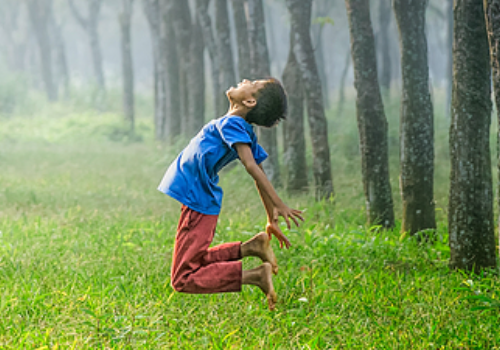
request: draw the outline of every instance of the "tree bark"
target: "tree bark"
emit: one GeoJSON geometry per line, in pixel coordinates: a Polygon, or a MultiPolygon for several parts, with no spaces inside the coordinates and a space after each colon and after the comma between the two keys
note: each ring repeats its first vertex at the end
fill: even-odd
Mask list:
{"type": "Polygon", "coordinates": [[[233,14],[236,32],[238,55],[238,68],[240,79],[251,79],[251,69],[250,49],[249,36],[247,22],[247,17],[245,9],[245,6],[247,6],[247,0],[232,0],[233,14]]]}
{"type": "Polygon", "coordinates": [[[450,267],[477,272],[484,268],[496,266],[496,258],[492,201],[492,182],[489,140],[492,104],[490,96],[491,91],[490,57],[483,2],[474,0],[456,0],[454,12],[453,75],[452,110],[450,132],[450,144],[451,166],[449,206],[449,227],[450,267]]]}
{"type": "Polygon", "coordinates": [[[225,91],[236,83],[235,73],[233,59],[233,54],[230,37],[230,31],[227,0],[215,0],[215,22],[217,37],[217,48],[219,52],[220,65],[219,68],[219,82],[221,91],[215,92],[220,96],[218,109],[224,113],[226,113],[229,107],[229,102],[224,92],[225,91]]]}
{"type": "Polygon", "coordinates": [[[370,15],[370,7],[369,0],[345,0],[348,17],[351,39],[351,49],[355,78],[355,87],[357,91],[356,105],[357,109],[357,118],[360,140],[363,184],[365,196],[368,225],[381,225],[386,228],[392,228],[394,224],[394,216],[392,195],[389,177],[387,130],[388,128],[378,82],[375,44],[370,15]]]}
{"type": "Polygon", "coordinates": [[[58,98],[58,93],[53,74],[52,65],[52,47],[49,35],[50,5],[48,0],[39,1],[33,0],[29,0],[27,3],[30,17],[39,48],[40,56],[41,70],[47,96],[50,101],[56,101],[58,98]]]}
{"type": "Polygon", "coordinates": [[[381,55],[380,85],[384,94],[389,96],[391,80],[391,58],[390,51],[389,28],[391,21],[391,0],[379,0],[379,35],[381,55]]]}
{"type": "Polygon", "coordinates": [[[205,115],[205,80],[204,57],[204,46],[201,27],[198,21],[195,21],[191,27],[192,30],[190,46],[190,58],[187,77],[188,79],[188,87],[190,99],[188,111],[188,124],[187,137],[193,137],[203,127],[205,115]]]}
{"type": "Polygon", "coordinates": [[[220,101],[222,98],[227,99],[221,92],[221,87],[219,79],[220,71],[220,54],[216,40],[213,34],[212,26],[210,17],[208,14],[208,7],[210,0],[196,0],[197,16],[202,29],[203,36],[203,40],[209,53],[211,64],[211,71],[213,103],[214,114],[219,117],[227,111],[219,107],[224,104],[220,101]]]}
{"type": "Polygon", "coordinates": [[[294,46],[293,50],[300,68],[304,85],[308,114],[308,119],[310,128],[313,153],[313,171],[315,182],[316,198],[328,198],[334,194],[330,160],[330,153],[328,139],[328,128],[323,103],[323,99],[320,80],[312,46],[310,34],[312,0],[285,0],[291,15],[291,30],[294,36],[294,46]]]}
{"type": "Polygon", "coordinates": [[[98,88],[97,102],[99,106],[102,102],[106,89],[101,50],[98,29],[100,12],[102,3],[102,0],[88,0],[87,4],[88,8],[88,13],[87,17],[82,16],[75,4],[73,0],[68,0],[72,13],[77,21],[86,33],[88,37],[91,50],[91,53],[95,76],[98,88]]]}
{"type": "MultiPolygon", "coordinates": [[[[495,101],[497,113],[497,122],[500,126],[500,20],[500,0],[485,0],[484,3],[486,18],[486,22],[489,41],[490,53],[490,60],[492,69],[492,73],[495,101]]],[[[497,136],[497,168],[500,170],[500,127],[497,136]]],[[[500,187],[497,187],[497,194],[500,194],[500,187]]],[[[497,204],[500,203],[500,195],[497,198],[497,204]]],[[[500,180],[500,172],[497,175],[500,180]]],[[[497,220],[500,222],[500,216],[497,220]]],[[[500,186],[500,182],[499,184],[496,186],[500,186]]]]}
{"type": "Polygon", "coordinates": [[[160,38],[160,7],[159,0],[143,0],[143,9],[149,24],[152,45],[153,61],[154,100],[155,110],[154,114],[155,136],[156,140],[164,140],[165,138],[164,132],[166,121],[166,79],[165,68],[162,60],[159,54],[164,52],[163,46],[163,42],[160,38]]]}
{"type": "Polygon", "coordinates": [[[402,99],[400,123],[400,156],[401,168],[400,183],[403,206],[402,232],[408,232],[412,235],[420,231],[436,228],[435,213],[435,208],[433,196],[434,158],[434,147],[433,110],[429,90],[429,71],[427,57],[427,44],[425,32],[425,11],[429,1],[394,0],[394,10],[399,29],[402,73],[402,99]]]}
{"type": "MultiPolygon", "coordinates": [[[[492,70],[495,101],[497,113],[497,122],[500,126],[500,20],[500,0],[485,0],[484,3],[486,18],[486,22],[489,41],[490,53],[490,59],[492,70]]],[[[497,136],[497,169],[500,169],[500,127],[497,136]]],[[[500,194],[500,187],[497,187],[497,194],[500,194]]],[[[497,204],[500,203],[500,195],[497,198],[497,204]]],[[[500,172],[498,172],[498,177],[500,180],[500,172]]],[[[500,216],[497,220],[500,222],[500,216]]]]}
{"type": "Polygon", "coordinates": [[[285,187],[288,193],[292,194],[306,190],[308,186],[307,171],[307,166],[305,152],[304,119],[304,95],[300,69],[293,51],[293,35],[290,35],[290,49],[287,63],[283,73],[283,83],[288,95],[288,112],[287,119],[283,125],[284,147],[285,183],[285,187]]]}
{"type": "Polygon", "coordinates": [[[162,53],[160,54],[165,71],[166,87],[167,94],[166,101],[166,119],[163,132],[165,140],[172,144],[181,133],[181,95],[179,87],[180,83],[180,73],[176,39],[173,24],[173,15],[171,3],[160,2],[161,21],[160,26],[162,45],[162,53]]]}
{"type": "MultiPolygon", "coordinates": [[[[315,39],[314,46],[316,54],[318,71],[321,81],[321,85],[324,99],[324,103],[325,109],[330,109],[330,94],[328,80],[328,76],[326,72],[325,55],[324,51],[323,34],[326,23],[321,23],[313,26],[313,36],[315,39]]],[[[333,2],[329,0],[324,0],[316,2],[315,17],[324,17],[329,15],[333,2]]]]}
{"type": "Polygon", "coordinates": [[[133,0],[122,0],[122,10],[119,17],[121,36],[122,69],[123,79],[123,107],[125,122],[128,128],[129,136],[132,137],[135,131],[135,111],[134,88],[134,79],[133,64],[131,48],[131,23],[133,0]]]}
{"type": "MultiPolygon", "coordinates": [[[[248,0],[248,30],[250,46],[251,68],[251,75],[252,79],[264,79],[270,77],[270,62],[266,36],[265,21],[262,0],[248,0]]],[[[268,159],[263,164],[264,170],[268,177],[275,187],[281,186],[278,149],[277,144],[277,135],[276,128],[270,128],[258,127],[259,141],[269,155],[268,159]]]]}
{"type": "Polygon", "coordinates": [[[189,126],[188,123],[189,119],[188,112],[190,102],[188,87],[188,69],[190,65],[189,62],[191,58],[190,52],[191,34],[191,17],[188,1],[180,1],[172,0],[172,18],[175,35],[176,40],[179,66],[179,80],[180,84],[177,88],[180,90],[181,102],[180,118],[181,124],[181,135],[187,135],[189,126]]]}

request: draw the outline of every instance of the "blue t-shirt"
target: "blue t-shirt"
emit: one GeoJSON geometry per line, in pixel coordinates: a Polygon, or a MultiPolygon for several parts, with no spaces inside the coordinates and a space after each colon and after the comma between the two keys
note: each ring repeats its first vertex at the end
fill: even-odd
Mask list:
{"type": "Polygon", "coordinates": [[[266,159],[268,155],[262,147],[258,144],[256,136],[251,125],[242,118],[237,116],[225,116],[207,123],[202,129],[190,142],[169,167],[159,185],[158,190],[172,197],[193,210],[208,215],[216,215],[220,214],[223,190],[217,185],[219,180],[218,172],[229,163],[239,158],[236,149],[232,146],[236,143],[245,143],[250,146],[256,163],[259,164],[266,159]]]}

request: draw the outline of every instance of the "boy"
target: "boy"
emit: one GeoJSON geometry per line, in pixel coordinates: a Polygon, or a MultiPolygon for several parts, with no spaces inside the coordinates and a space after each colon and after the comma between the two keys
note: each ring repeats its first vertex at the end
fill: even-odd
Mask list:
{"type": "Polygon", "coordinates": [[[302,220],[301,211],[292,209],[285,205],[279,197],[263,171],[260,163],[267,158],[267,154],[258,143],[251,124],[270,127],[275,125],[286,116],[287,104],[286,94],[279,80],[272,79],[252,81],[244,80],[235,88],[231,87],[226,93],[230,105],[227,115],[207,123],[169,167],[158,188],[162,192],[169,195],[183,204],[178,226],[173,255],[171,278],[171,284],[176,291],[188,293],[216,293],[241,291],[242,284],[258,285],[267,297],[269,308],[274,309],[277,298],[272,281],[272,273],[276,274],[278,270],[277,262],[269,241],[272,234],[276,236],[282,249],[284,243],[287,249],[291,244],[278,226],[278,216],[282,216],[290,229],[290,218],[298,226],[297,218],[302,220]],[[222,189],[217,186],[219,170],[238,157],[249,174],[253,177],[267,213],[268,221],[266,228],[267,233],[261,232],[247,242],[232,242],[209,248],[213,238],[222,201],[222,189]],[[262,260],[263,264],[254,269],[242,271],[242,264],[240,260],[247,256],[256,256],[262,260]]]}

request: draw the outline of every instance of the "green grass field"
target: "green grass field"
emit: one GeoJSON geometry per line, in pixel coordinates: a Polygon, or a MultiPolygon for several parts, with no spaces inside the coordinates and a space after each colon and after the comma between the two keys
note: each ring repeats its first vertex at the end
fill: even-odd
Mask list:
{"type": "MultiPolygon", "coordinates": [[[[279,299],[276,312],[268,312],[264,297],[258,289],[245,286],[241,294],[185,295],[173,292],[169,278],[171,255],[180,205],[155,189],[167,166],[182,146],[182,142],[170,148],[152,141],[152,125],[147,108],[140,109],[137,129],[144,141],[131,143],[120,141],[120,116],[116,113],[74,112],[79,106],[41,104],[17,115],[0,116],[0,348],[13,349],[377,349],[500,349],[500,306],[499,277],[493,272],[473,277],[447,268],[449,250],[447,241],[446,214],[449,167],[446,118],[436,112],[436,203],[438,221],[437,242],[432,245],[420,245],[395,229],[389,232],[366,226],[354,110],[351,102],[342,118],[329,113],[330,136],[336,203],[314,201],[310,195],[287,197],[283,190],[278,191],[291,207],[304,209],[307,221],[299,228],[287,232],[293,246],[288,250],[280,250],[273,240],[281,270],[274,280],[279,299]]],[[[240,165],[220,175],[225,197],[214,244],[236,240],[246,240],[264,228],[265,213],[251,179],[240,165]]],[[[393,101],[386,108],[390,122],[391,177],[397,216],[401,213],[398,183],[398,105],[393,101]]],[[[251,268],[260,263],[256,260],[245,260],[244,267],[251,268]]]]}

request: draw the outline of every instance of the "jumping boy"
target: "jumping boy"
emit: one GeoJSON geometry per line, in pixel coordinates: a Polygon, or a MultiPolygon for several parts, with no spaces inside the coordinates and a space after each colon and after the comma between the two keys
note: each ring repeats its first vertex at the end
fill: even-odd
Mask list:
{"type": "Polygon", "coordinates": [[[183,204],[177,231],[174,249],[171,276],[171,284],[176,291],[188,293],[206,293],[239,292],[243,284],[257,285],[267,297],[269,308],[274,309],[277,298],[272,281],[272,273],[276,274],[278,270],[277,262],[270,244],[271,235],[276,235],[281,247],[289,248],[290,242],[278,226],[278,217],[282,216],[290,229],[290,219],[298,226],[298,219],[302,220],[301,211],[292,209],[283,203],[263,171],[261,163],[267,158],[267,154],[259,144],[251,124],[267,127],[275,126],[282,119],[286,118],[287,104],[286,94],[279,80],[272,79],[251,81],[245,80],[225,92],[231,104],[226,115],[206,124],[169,167],[158,188],[162,192],[169,195],[183,204]],[[255,181],[267,214],[268,221],[265,232],[261,232],[246,242],[232,242],[209,248],[214,236],[222,199],[222,190],[218,185],[218,172],[229,163],[238,158],[255,181]],[[264,262],[259,267],[243,271],[241,259],[248,256],[256,256],[264,262]]]}

